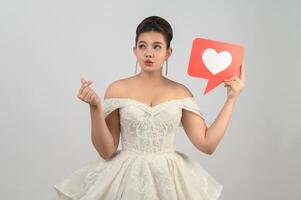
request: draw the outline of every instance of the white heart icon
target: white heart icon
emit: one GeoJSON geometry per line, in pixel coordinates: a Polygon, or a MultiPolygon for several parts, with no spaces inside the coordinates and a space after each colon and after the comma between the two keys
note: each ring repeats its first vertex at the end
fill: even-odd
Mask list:
{"type": "Polygon", "coordinates": [[[227,68],[231,64],[232,60],[232,58],[231,54],[227,51],[223,51],[219,53],[217,53],[214,49],[210,48],[209,48],[204,51],[203,50],[202,59],[205,65],[212,74],[215,74],[220,72],[227,68]]]}

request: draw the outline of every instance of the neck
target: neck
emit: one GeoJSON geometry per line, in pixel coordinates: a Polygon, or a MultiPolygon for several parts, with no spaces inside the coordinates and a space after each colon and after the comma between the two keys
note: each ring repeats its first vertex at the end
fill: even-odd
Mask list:
{"type": "Polygon", "coordinates": [[[165,80],[166,78],[162,75],[161,71],[150,72],[146,72],[142,71],[143,72],[140,72],[137,76],[139,79],[143,81],[143,83],[147,84],[148,85],[154,85],[159,84],[165,80]]]}

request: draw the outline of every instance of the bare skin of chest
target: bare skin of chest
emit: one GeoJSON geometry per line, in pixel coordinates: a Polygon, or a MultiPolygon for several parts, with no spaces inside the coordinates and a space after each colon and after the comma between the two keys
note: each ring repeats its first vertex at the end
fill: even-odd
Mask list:
{"type": "Polygon", "coordinates": [[[127,85],[126,94],[122,95],[128,98],[134,99],[152,107],[153,107],[163,102],[168,101],[175,98],[174,91],[173,93],[174,87],[173,85],[169,83],[165,83],[160,85],[149,85],[151,86],[139,84],[133,82],[128,84],[127,85]]]}

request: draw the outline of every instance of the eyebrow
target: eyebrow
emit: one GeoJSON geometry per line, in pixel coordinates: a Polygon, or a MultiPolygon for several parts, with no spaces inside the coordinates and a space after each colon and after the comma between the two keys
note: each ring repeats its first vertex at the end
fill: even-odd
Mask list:
{"type": "MultiPolygon", "coordinates": [[[[156,41],[152,43],[159,44],[164,44],[162,42],[156,41]]],[[[144,41],[140,41],[137,43],[147,43],[144,41]]]]}

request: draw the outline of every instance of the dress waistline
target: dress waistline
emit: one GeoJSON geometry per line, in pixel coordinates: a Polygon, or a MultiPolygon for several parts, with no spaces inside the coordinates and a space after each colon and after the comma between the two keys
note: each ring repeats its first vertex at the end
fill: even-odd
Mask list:
{"type": "Polygon", "coordinates": [[[177,152],[174,150],[176,149],[165,149],[161,151],[151,152],[145,152],[133,149],[122,149],[119,151],[123,152],[127,152],[139,155],[156,155],[169,154],[177,152]]]}

